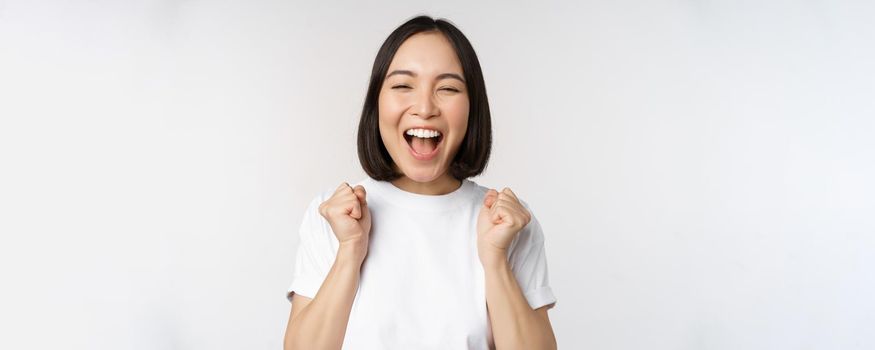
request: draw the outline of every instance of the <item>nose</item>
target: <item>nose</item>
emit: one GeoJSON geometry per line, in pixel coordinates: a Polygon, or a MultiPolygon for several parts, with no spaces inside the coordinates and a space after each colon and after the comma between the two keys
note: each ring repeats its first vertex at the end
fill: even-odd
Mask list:
{"type": "Polygon", "coordinates": [[[424,119],[428,119],[435,116],[439,115],[440,111],[437,105],[434,100],[434,96],[427,89],[423,89],[418,93],[416,95],[416,99],[414,102],[414,106],[412,106],[412,114],[424,119]]]}

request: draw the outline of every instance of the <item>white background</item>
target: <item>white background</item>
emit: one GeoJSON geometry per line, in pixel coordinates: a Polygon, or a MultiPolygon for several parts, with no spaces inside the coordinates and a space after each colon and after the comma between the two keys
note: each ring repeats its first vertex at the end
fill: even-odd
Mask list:
{"type": "Polygon", "coordinates": [[[561,349],[871,349],[875,347],[875,28],[875,4],[869,1],[597,1],[533,4],[408,1],[377,4],[270,1],[0,1],[0,323],[0,349],[279,349],[290,306],[286,299],[302,211],[317,192],[363,178],[355,151],[355,131],[374,55],[389,31],[418,13],[450,18],[470,38],[482,61],[494,120],[495,150],[487,172],[474,181],[492,187],[509,186],[530,203],[545,231],[551,282],[559,301],[550,314],[561,349]]]}

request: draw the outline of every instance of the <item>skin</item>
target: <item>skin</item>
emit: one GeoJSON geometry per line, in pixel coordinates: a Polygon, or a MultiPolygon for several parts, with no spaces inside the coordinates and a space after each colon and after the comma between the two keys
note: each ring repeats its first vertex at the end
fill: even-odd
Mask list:
{"type": "Polygon", "coordinates": [[[402,44],[391,63],[379,97],[379,127],[383,142],[396,166],[405,175],[392,182],[396,187],[409,192],[430,195],[450,193],[461,185],[461,181],[452,177],[447,171],[466,134],[469,108],[469,101],[461,65],[449,41],[440,33],[421,33],[413,36],[402,44]],[[410,154],[404,132],[411,128],[420,126],[431,127],[441,132],[444,138],[437,146],[439,153],[435,158],[427,161],[418,160],[410,154]]]}
{"type": "MultiPolygon", "coordinates": [[[[382,140],[402,177],[391,182],[397,187],[408,192],[426,195],[440,195],[449,193],[461,187],[461,182],[448,173],[450,163],[465,136],[468,118],[469,101],[459,60],[449,41],[441,33],[427,32],[413,35],[401,45],[391,63],[379,97],[379,127],[382,140]],[[403,134],[408,128],[426,126],[443,133],[437,156],[427,161],[418,160],[411,155],[403,134]]],[[[313,348],[340,349],[360,276],[360,268],[367,254],[371,222],[364,186],[353,187],[343,182],[329,199],[320,205],[319,212],[328,221],[340,244],[336,261],[318,292],[312,299],[294,294],[285,338],[285,349],[308,349],[313,348]]],[[[491,189],[486,194],[479,213],[477,227],[478,256],[485,272],[487,308],[497,349],[556,349],[556,342],[546,307],[531,309],[507,261],[507,249],[514,238],[531,220],[531,215],[510,188],[504,188],[501,192],[491,189]]]]}

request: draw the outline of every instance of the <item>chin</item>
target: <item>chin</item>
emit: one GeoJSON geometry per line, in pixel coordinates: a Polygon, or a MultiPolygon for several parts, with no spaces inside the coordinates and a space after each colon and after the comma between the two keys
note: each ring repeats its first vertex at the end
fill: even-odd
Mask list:
{"type": "Polygon", "coordinates": [[[413,181],[423,183],[427,183],[439,179],[444,172],[439,171],[439,169],[423,168],[421,169],[405,169],[403,172],[406,177],[413,181]]]}

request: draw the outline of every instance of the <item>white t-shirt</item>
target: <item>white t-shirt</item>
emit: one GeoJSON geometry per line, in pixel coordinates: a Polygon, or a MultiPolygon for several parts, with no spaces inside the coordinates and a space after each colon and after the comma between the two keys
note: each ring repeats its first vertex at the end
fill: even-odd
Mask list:
{"type": "MultiPolygon", "coordinates": [[[[351,350],[390,349],[494,349],[490,323],[487,314],[484,271],[478,258],[476,224],[480,208],[487,188],[465,179],[460,188],[446,195],[422,195],[404,191],[387,182],[367,178],[351,186],[364,185],[372,218],[368,254],[362,265],[359,285],[352,307],[342,348],[351,350]]],[[[287,294],[289,301],[294,292],[313,299],[333,264],[339,244],[328,223],[318,212],[318,206],[334,193],[332,188],[313,199],[303,217],[293,279],[287,294]]],[[[517,235],[508,250],[508,258],[515,276],[530,306],[535,309],[545,305],[553,307],[556,301],[549,284],[543,232],[533,212],[531,222],[517,235]]],[[[521,201],[524,206],[531,211],[526,202],[521,201]]]]}

